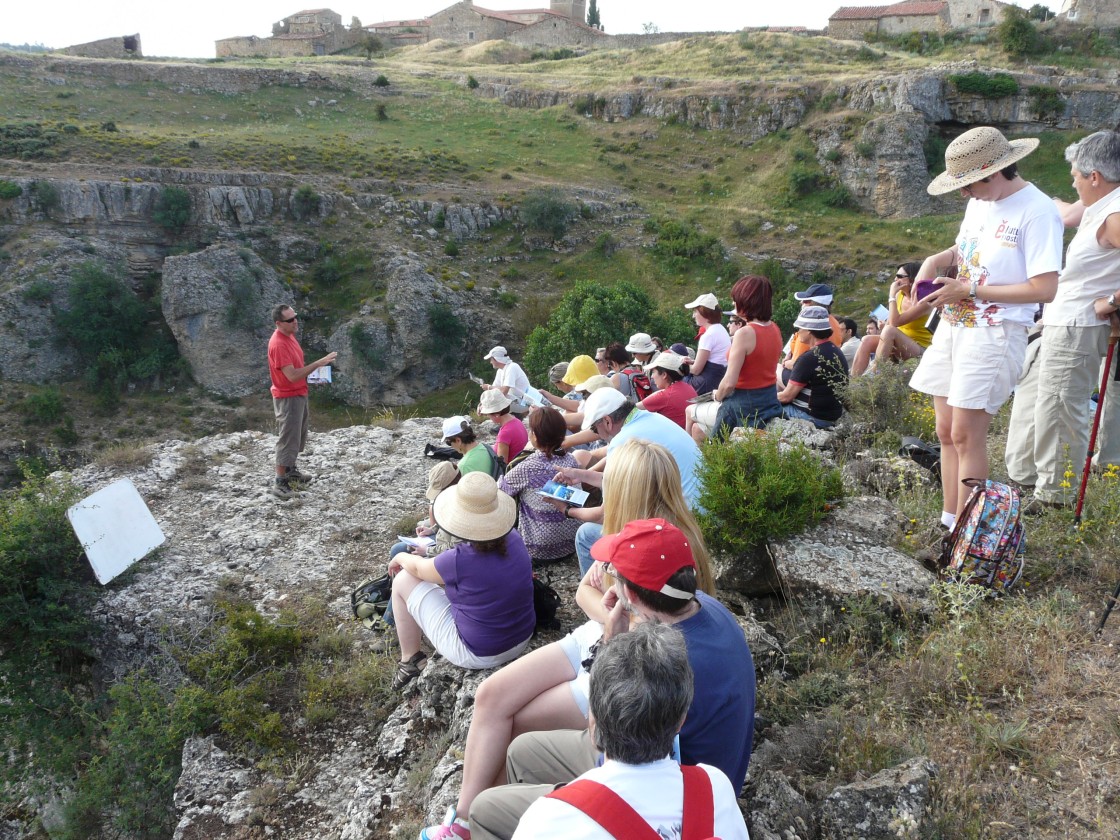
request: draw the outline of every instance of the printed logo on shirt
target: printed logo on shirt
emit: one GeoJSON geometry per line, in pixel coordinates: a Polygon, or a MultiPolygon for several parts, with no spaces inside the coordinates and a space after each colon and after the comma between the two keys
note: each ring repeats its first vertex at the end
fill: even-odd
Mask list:
{"type": "Polygon", "coordinates": [[[996,229],[994,237],[999,243],[1001,247],[1010,248],[1017,248],[1019,244],[1021,228],[1010,226],[1006,220],[1003,220],[996,229]]]}

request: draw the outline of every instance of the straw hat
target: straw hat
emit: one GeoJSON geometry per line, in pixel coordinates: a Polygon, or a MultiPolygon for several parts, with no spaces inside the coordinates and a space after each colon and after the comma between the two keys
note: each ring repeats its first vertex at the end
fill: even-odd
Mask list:
{"type": "Polygon", "coordinates": [[[512,405],[512,400],[501,392],[499,389],[492,388],[483,392],[479,405],[479,413],[484,414],[494,414],[499,413],[504,409],[512,405]]]}
{"type": "Polygon", "coordinates": [[[994,174],[1009,165],[1025,157],[1035,150],[1039,144],[1039,139],[1029,138],[1008,141],[998,129],[984,126],[971,129],[958,137],[950,143],[945,152],[946,171],[936,177],[927,187],[927,192],[932,195],[941,195],[960,189],[994,174]]]}
{"type": "Polygon", "coordinates": [[[459,482],[440,493],[433,503],[433,513],[436,521],[443,530],[459,539],[477,541],[495,540],[508,534],[515,524],[517,513],[517,504],[512,497],[500,491],[495,480],[485,472],[473,471],[463,476],[459,482]]]}
{"type": "Polygon", "coordinates": [[[567,385],[575,386],[598,374],[598,369],[593,358],[585,354],[574,357],[568,365],[567,371],[562,381],[567,385]]]}
{"type": "Polygon", "coordinates": [[[429,472],[428,485],[425,495],[429,501],[434,501],[442,491],[452,484],[458,475],[458,467],[451,461],[442,461],[431,468],[429,472]]]}

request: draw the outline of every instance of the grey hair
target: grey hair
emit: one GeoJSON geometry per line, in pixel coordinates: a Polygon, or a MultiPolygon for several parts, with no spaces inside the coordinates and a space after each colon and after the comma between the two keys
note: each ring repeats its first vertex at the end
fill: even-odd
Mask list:
{"type": "Polygon", "coordinates": [[[1065,159],[1079,171],[1084,177],[1088,177],[1093,171],[1097,171],[1104,180],[1113,183],[1120,183],[1120,133],[1110,130],[1101,130],[1090,135],[1079,141],[1068,146],[1065,151],[1065,159]]]}
{"type": "Polygon", "coordinates": [[[619,408],[607,415],[615,424],[620,424],[624,423],[630,414],[636,407],[637,404],[627,399],[619,408]]]}
{"type": "Polygon", "coordinates": [[[675,627],[655,622],[647,622],[611,639],[596,656],[590,672],[589,706],[595,720],[594,733],[596,746],[609,758],[629,764],[643,764],[665,758],[670,754],[674,738],[693,699],[693,676],[683,635],[675,627]]]}
{"type": "Polygon", "coordinates": [[[292,308],[289,304],[285,303],[275,305],[272,309],[272,314],[273,322],[277,322],[283,320],[283,312],[288,309],[292,308]]]}

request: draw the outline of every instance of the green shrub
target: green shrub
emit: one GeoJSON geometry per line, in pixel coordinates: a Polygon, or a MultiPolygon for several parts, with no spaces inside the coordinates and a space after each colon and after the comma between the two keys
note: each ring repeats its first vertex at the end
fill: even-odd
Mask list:
{"type": "Polygon", "coordinates": [[[295,191],[291,201],[292,213],[298,221],[318,215],[321,205],[321,196],[309,185],[304,184],[295,191]]]}
{"type": "Polygon", "coordinates": [[[425,344],[425,353],[439,359],[448,367],[458,364],[464,340],[467,334],[466,327],[451,306],[445,303],[433,303],[427,310],[430,331],[428,340],[425,344]]]}
{"type": "Polygon", "coordinates": [[[13,199],[19,197],[23,191],[22,186],[14,182],[7,180],[0,180],[0,199],[7,200],[13,199]]]}
{"type": "Polygon", "coordinates": [[[776,436],[750,432],[740,440],[729,442],[711,441],[702,448],[701,489],[699,504],[703,511],[699,518],[706,542],[713,550],[732,556],[750,552],[768,540],[779,539],[798,533],[820,520],[832,504],[842,496],[842,483],[839,469],[825,465],[804,447],[797,445],[786,448],[776,436]]]}
{"type": "Polygon", "coordinates": [[[1059,91],[1055,88],[1043,85],[1033,85],[1028,87],[1028,96],[1033,109],[1040,120],[1047,121],[1058,119],[1064,113],[1064,101],[1059,91]]]}
{"type": "Polygon", "coordinates": [[[164,229],[176,234],[182,232],[190,220],[191,204],[190,194],[185,188],[176,186],[165,186],[161,190],[153,208],[153,220],[164,229]]]}
{"type": "Polygon", "coordinates": [[[822,185],[822,173],[819,168],[798,164],[789,168],[787,177],[790,192],[795,196],[802,197],[815,193],[822,185]]]}
{"type": "Polygon", "coordinates": [[[386,106],[383,104],[378,104],[376,107],[376,119],[379,121],[387,121],[389,117],[386,106]]]}
{"type": "Polygon", "coordinates": [[[868,437],[886,434],[891,436],[891,448],[897,448],[893,437],[912,435],[928,441],[936,440],[932,402],[928,396],[912,390],[908,385],[917,361],[889,364],[877,365],[875,375],[856,377],[850,381],[847,390],[847,406],[851,420],[861,428],[868,437]]]}
{"type": "Polygon", "coordinates": [[[722,262],[724,254],[722,245],[718,237],[706,233],[697,225],[691,222],[672,219],[658,219],[647,222],[646,227],[647,232],[656,233],[656,238],[652,250],[654,254],[664,260],[674,269],[682,271],[697,265],[714,266],[722,262]]]}
{"type": "Polygon", "coordinates": [[[1038,31],[1028,18],[1025,10],[1009,5],[1004,10],[1003,18],[996,27],[996,35],[1002,48],[1009,57],[1019,59],[1040,53],[1045,49],[1045,41],[1038,31]]]}
{"type": "Polygon", "coordinates": [[[378,87],[387,87],[391,84],[386,75],[380,73],[374,80],[373,84],[378,87]]]}
{"type": "Polygon", "coordinates": [[[384,348],[378,345],[374,338],[361,323],[355,323],[350,326],[348,333],[352,352],[371,370],[377,370],[385,364],[385,355],[384,348]]]}
{"type": "Polygon", "coordinates": [[[49,215],[54,210],[60,206],[61,201],[59,192],[57,188],[51,181],[35,181],[32,187],[32,193],[43,212],[49,215]]]}
{"type": "Polygon", "coordinates": [[[65,403],[61,391],[57,388],[52,386],[27,396],[23,401],[22,407],[23,411],[28,418],[41,424],[51,424],[59,422],[65,414],[65,403]]]}
{"type": "Polygon", "coordinates": [[[479,88],[479,83],[477,79],[472,75],[468,75],[467,83],[467,87],[472,90],[479,88]]]}
{"type": "Polygon", "coordinates": [[[61,137],[58,132],[44,128],[40,123],[26,122],[11,122],[0,124],[0,157],[24,159],[46,159],[54,157],[56,153],[53,147],[61,137]]]}
{"type": "Polygon", "coordinates": [[[264,309],[258,284],[249,269],[236,273],[229,285],[230,303],[226,313],[225,322],[228,327],[253,330],[267,319],[262,317],[264,309]]]}
{"type": "Polygon", "coordinates": [[[927,171],[931,173],[938,172],[944,168],[944,157],[949,141],[939,133],[930,131],[923,144],[923,150],[927,166],[927,171]]]}
{"type": "Polygon", "coordinates": [[[54,287],[50,281],[44,278],[39,278],[30,282],[21,291],[20,295],[24,301],[32,303],[47,303],[52,299],[54,291],[54,287]]]}
{"type": "Polygon", "coordinates": [[[101,130],[110,133],[115,133],[119,131],[114,121],[104,121],[100,126],[101,130]]]}
{"type": "Polygon", "coordinates": [[[554,188],[533,190],[526,195],[520,206],[520,217],[531,231],[548,235],[554,241],[562,238],[567,231],[569,225],[579,212],[577,206],[566,199],[560,191],[554,188]]]}
{"type": "Polygon", "coordinates": [[[968,73],[949,75],[948,79],[960,93],[974,94],[989,99],[996,99],[1014,95],[1019,92],[1019,84],[1015,78],[1005,73],[986,74],[978,71],[973,71],[968,73]]]}

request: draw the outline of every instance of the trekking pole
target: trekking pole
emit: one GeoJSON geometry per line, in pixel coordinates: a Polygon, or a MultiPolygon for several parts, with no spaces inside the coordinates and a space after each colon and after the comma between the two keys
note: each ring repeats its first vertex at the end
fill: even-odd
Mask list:
{"type": "Polygon", "coordinates": [[[1080,484],[1075,514],[1074,529],[1080,528],[1081,523],[1083,504],[1098,432],[1104,403],[1108,378],[1120,332],[1120,317],[1115,313],[1111,313],[1110,318],[1112,327],[1105,362],[1098,394],[1097,408],[1094,413],[1094,418],[1087,453],[1080,484]]]}

